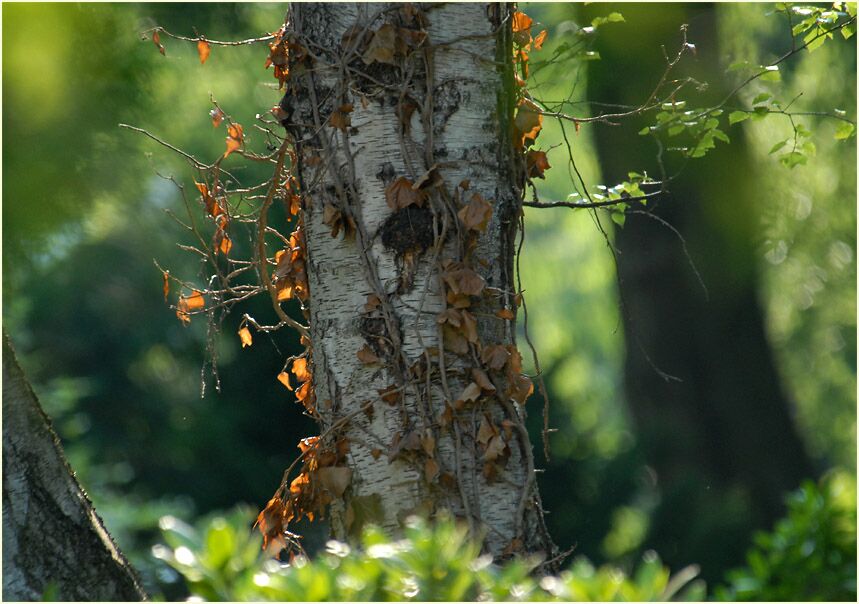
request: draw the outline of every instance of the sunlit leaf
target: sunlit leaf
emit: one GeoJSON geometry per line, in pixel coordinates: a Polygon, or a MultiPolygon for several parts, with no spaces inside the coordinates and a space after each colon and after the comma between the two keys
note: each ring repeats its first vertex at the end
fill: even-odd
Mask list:
{"type": "Polygon", "coordinates": [[[159,31],[153,31],[152,40],[153,42],[163,56],[166,56],[165,47],[161,44],[159,31]]]}
{"type": "Polygon", "coordinates": [[[734,111],[729,114],[729,124],[733,124],[741,122],[749,118],[750,116],[748,112],[742,111],[734,111]]]}
{"type": "Polygon", "coordinates": [[[204,64],[208,58],[210,54],[211,48],[209,42],[202,38],[197,42],[197,49],[199,57],[200,63],[204,64]]]}
{"type": "Polygon", "coordinates": [[[238,333],[241,342],[242,348],[252,346],[252,336],[250,330],[246,326],[239,329],[238,333]]]}
{"type": "Polygon", "coordinates": [[[277,375],[277,379],[288,389],[292,391],[293,389],[291,385],[288,373],[283,371],[277,375]]]}
{"type": "Polygon", "coordinates": [[[243,129],[241,125],[237,123],[229,124],[228,131],[228,135],[226,139],[226,151],[224,155],[224,158],[228,157],[232,152],[237,150],[243,145],[243,129]]]}

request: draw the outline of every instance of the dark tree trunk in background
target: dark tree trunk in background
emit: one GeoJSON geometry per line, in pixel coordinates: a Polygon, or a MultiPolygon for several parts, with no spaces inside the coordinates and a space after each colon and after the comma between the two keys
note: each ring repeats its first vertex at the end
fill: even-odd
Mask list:
{"type": "MultiPolygon", "coordinates": [[[[627,345],[625,385],[644,457],[653,470],[661,499],[647,541],[671,564],[698,562],[707,571],[739,562],[751,529],[769,526],[783,511],[784,493],[815,473],[793,423],[791,406],[777,373],[766,335],[759,295],[758,258],[759,222],[755,207],[763,193],[756,189],[744,137],[734,128],[730,146],[721,144],[704,159],[691,160],[678,180],[670,184],[671,195],[651,207],[682,234],[709,293],[709,300],[695,277],[677,235],[650,216],[629,215],[624,228],[617,230],[619,277],[627,345]],[[654,368],[651,363],[683,381],[665,381],[654,368]]],[[[663,5],[658,9],[619,5],[628,25],[601,31],[598,46],[603,61],[593,63],[589,75],[589,98],[599,102],[638,105],[648,97],[665,64],[660,44],[673,56],[681,42],[679,24],[689,23],[689,41],[697,45],[697,55],[688,59],[693,75],[725,73],[716,63],[720,57],[714,7],[663,5]]],[[[609,184],[625,180],[627,171],[647,169],[657,179],[656,148],[650,138],[629,136],[645,125],[644,121],[621,128],[601,127],[595,134],[604,180],[609,184]]],[[[719,81],[709,79],[708,103],[724,97],[729,77],[719,81]]],[[[584,21],[610,10],[603,5],[587,9],[584,21]]]]}
{"type": "Polygon", "coordinates": [[[3,599],[8,600],[41,600],[46,594],[50,599],[100,601],[133,601],[147,598],[131,568],[114,543],[66,463],[60,444],[22,371],[4,333],[3,342],[3,469],[2,473],[3,519],[3,599]]]}

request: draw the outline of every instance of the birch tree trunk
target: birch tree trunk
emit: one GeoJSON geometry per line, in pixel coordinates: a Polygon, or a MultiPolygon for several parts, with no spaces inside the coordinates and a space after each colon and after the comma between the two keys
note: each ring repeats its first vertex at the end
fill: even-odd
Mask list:
{"type": "Polygon", "coordinates": [[[52,599],[98,601],[133,601],[147,599],[132,569],[114,543],[67,465],[59,442],[17,362],[4,333],[3,340],[3,464],[2,468],[3,538],[3,599],[8,600],[40,600],[47,595],[52,599]]]}
{"type": "Polygon", "coordinates": [[[415,5],[410,4],[291,4],[287,33],[290,42],[289,83],[283,105],[297,152],[293,172],[300,182],[305,233],[315,407],[326,440],[344,454],[343,468],[322,468],[333,496],[331,515],[334,536],[344,538],[369,520],[394,532],[408,514],[447,511],[469,522],[495,557],[538,551],[550,558],[556,551],[545,529],[535,478],[531,445],[524,427],[524,402],[531,390],[515,346],[514,240],[521,214],[522,152],[514,152],[511,133],[514,109],[510,7],[476,3],[415,5]]]}

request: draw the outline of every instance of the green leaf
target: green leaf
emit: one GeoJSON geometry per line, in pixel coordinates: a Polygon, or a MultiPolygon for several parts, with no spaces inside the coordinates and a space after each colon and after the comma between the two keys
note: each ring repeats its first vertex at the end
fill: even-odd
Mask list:
{"type": "Polygon", "coordinates": [[[807,45],[808,52],[812,52],[821,46],[822,46],[825,41],[826,37],[821,35],[822,31],[820,27],[816,27],[806,35],[803,40],[807,45]]]}
{"type": "Polygon", "coordinates": [[[729,124],[733,124],[741,122],[749,118],[750,114],[747,112],[737,110],[739,111],[734,111],[729,114],[729,124]]]}
{"type": "Polygon", "coordinates": [[[730,64],[727,69],[727,71],[737,71],[743,69],[747,69],[752,66],[748,60],[741,60],[730,64]]]}
{"type": "Polygon", "coordinates": [[[614,211],[610,213],[611,220],[620,227],[624,226],[626,218],[626,214],[618,211],[614,211]]]}
{"type": "Polygon", "coordinates": [[[625,22],[625,20],[621,13],[617,12],[611,12],[606,18],[608,22],[625,22]]]}
{"type": "Polygon", "coordinates": [[[853,136],[855,132],[855,124],[848,122],[841,122],[838,126],[835,133],[835,140],[846,140],[853,136]]]}
{"type": "Polygon", "coordinates": [[[650,133],[651,129],[652,128],[648,126],[641,129],[638,133],[640,135],[645,135],[650,133]]]}
{"type": "Polygon", "coordinates": [[[668,136],[674,136],[684,131],[686,127],[683,123],[673,125],[668,128],[668,136]]]}
{"type": "Polygon", "coordinates": [[[764,92],[754,97],[752,104],[757,105],[766,101],[772,98],[772,94],[764,92]]]}
{"type": "Polygon", "coordinates": [[[677,101],[675,102],[670,102],[662,103],[662,109],[667,111],[671,111],[684,109],[686,105],[686,101],[677,101]]]}
{"type": "Polygon", "coordinates": [[[730,144],[730,140],[728,136],[720,129],[714,128],[712,132],[715,139],[720,140],[726,143],[730,144]]]}
{"type": "Polygon", "coordinates": [[[781,80],[781,75],[779,69],[777,65],[773,65],[765,67],[765,73],[759,77],[764,81],[777,82],[781,80]]]}
{"type": "Polygon", "coordinates": [[[811,141],[806,141],[801,147],[804,153],[809,156],[816,156],[816,145],[811,141]]]}
{"type": "Polygon", "coordinates": [[[797,124],[795,128],[795,133],[796,131],[797,136],[804,137],[811,137],[811,132],[802,124],[797,124]]]}
{"type": "Polygon", "coordinates": [[[778,151],[784,147],[788,142],[788,140],[784,140],[777,143],[770,149],[769,154],[772,154],[778,151]]]}
{"type": "Polygon", "coordinates": [[[779,160],[783,165],[791,169],[798,165],[803,165],[807,163],[807,157],[802,153],[797,151],[793,151],[780,157],[779,160]]]}

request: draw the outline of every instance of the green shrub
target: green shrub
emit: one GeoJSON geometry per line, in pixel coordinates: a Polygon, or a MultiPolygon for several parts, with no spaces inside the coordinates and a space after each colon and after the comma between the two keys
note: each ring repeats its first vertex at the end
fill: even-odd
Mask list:
{"type": "Polygon", "coordinates": [[[152,549],[155,556],[169,564],[184,577],[192,596],[208,600],[327,601],[459,601],[464,600],[599,601],[663,600],[681,596],[685,599],[702,599],[705,593],[703,582],[694,580],[698,570],[692,566],[671,577],[655,553],[648,552],[636,570],[628,576],[618,568],[606,566],[595,568],[583,556],[574,560],[570,568],[553,577],[533,578],[529,573],[540,560],[517,559],[498,567],[488,555],[481,556],[479,545],[468,538],[466,529],[447,518],[439,518],[432,526],[417,517],[407,520],[402,540],[393,541],[373,526],[364,529],[358,549],[330,540],[325,551],[312,560],[297,557],[290,566],[260,554],[260,538],[249,530],[249,516],[236,511],[228,517],[213,517],[196,529],[170,516],[161,523],[166,544],[152,549]]]}
{"type": "Polygon", "coordinates": [[[718,587],[715,592],[716,599],[746,601],[757,600],[780,601],[788,600],[845,601],[856,601],[856,478],[845,471],[835,471],[826,476],[818,486],[809,481],[788,497],[788,515],[777,523],[773,531],[756,535],[753,546],[747,554],[747,566],[727,573],[727,585],[718,587]]]}

